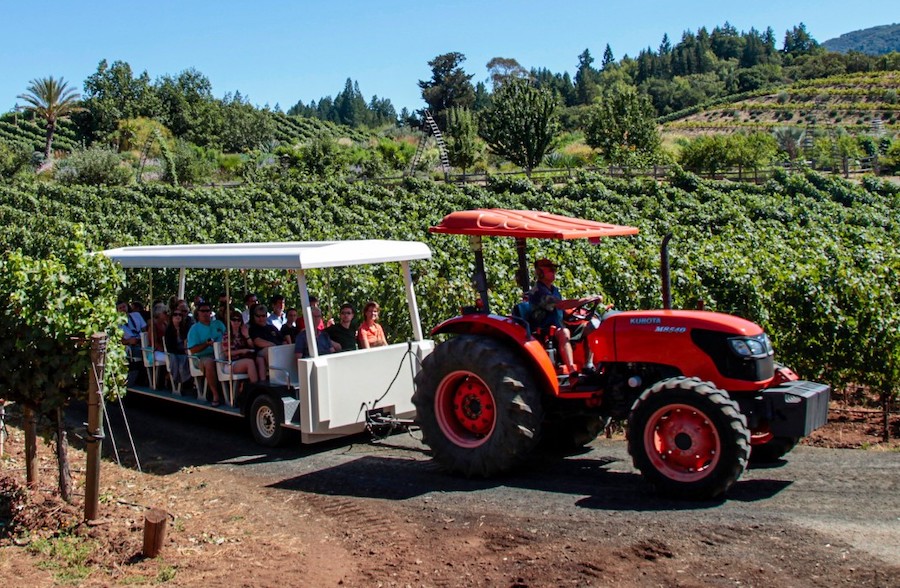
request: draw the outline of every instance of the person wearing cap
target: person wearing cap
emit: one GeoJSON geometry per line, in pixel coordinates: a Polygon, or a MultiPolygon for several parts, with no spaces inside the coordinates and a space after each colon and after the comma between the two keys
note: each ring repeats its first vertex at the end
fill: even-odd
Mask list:
{"type": "Polygon", "coordinates": [[[563,300],[560,291],[554,284],[556,275],[557,265],[547,258],[537,259],[534,264],[536,281],[533,287],[526,296],[527,300],[532,308],[532,325],[536,328],[546,329],[552,326],[556,328],[555,335],[563,367],[565,373],[574,373],[577,369],[573,362],[573,355],[571,343],[571,331],[562,324],[562,310],[577,307],[583,303],[584,299],[563,300]]]}
{"type": "Polygon", "coordinates": [[[221,321],[212,319],[210,303],[200,302],[196,310],[197,314],[197,321],[188,332],[186,345],[192,354],[197,357],[213,397],[212,406],[219,406],[219,393],[217,383],[216,368],[213,345],[217,342],[221,342],[226,333],[226,327],[221,321]]]}

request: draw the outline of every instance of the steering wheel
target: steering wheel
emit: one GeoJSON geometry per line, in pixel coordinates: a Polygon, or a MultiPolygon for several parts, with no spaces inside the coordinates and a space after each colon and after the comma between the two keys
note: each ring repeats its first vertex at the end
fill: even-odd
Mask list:
{"type": "Polygon", "coordinates": [[[601,296],[592,296],[584,298],[582,302],[577,306],[568,311],[568,317],[573,321],[588,321],[596,315],[596,310],[604,298],[601,296]]]}

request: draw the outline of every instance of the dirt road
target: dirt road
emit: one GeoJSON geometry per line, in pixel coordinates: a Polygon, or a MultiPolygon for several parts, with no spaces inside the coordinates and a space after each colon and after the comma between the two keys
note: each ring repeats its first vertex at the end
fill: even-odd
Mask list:
{"type": "MultiPolygon", "coordinates": [[[[263,450],[251,442],[244,422],[143,401],[128,412],[145,473],[144,505],[157,497],[176,518],[188,523],[170,536],[166,554],[180,569],[173,583],[220,582],[226,585],[279,585],[285,577],[295,585],[409,586],[900,586],[900,452],[799,447],[775,467],[748,470],[723,502],[696,503],[668,500],[653,493],[632,467],[622,440],[598,440],[577,456],[537,455],[527,470],[498,480],[467,480],[440,473],[414,435],[396,435],[374,445],[364,438],[317,446],[263,450]],[[225,556],[218,565],[198,565],[184,545],[198,536],[201,522],[221,535],[225,556]]],[[[120,452],[124,452],[123,426],[113,422],[120,452]]],[[[200,541],[200,554],[216,551],[200,541]]]]}

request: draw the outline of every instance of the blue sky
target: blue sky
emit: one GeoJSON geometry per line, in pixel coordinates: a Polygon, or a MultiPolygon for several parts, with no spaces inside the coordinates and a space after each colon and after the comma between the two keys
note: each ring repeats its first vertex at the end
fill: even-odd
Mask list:
{"type": "Polygon", "coordinates": [[[202,0],[135,2],[128,0],[46,0],[39,3],[1,0],[0,11],[5,21],[0,36],[0,113],[11,110],[32,79],[47,76],[62,77],[82,92],[84,79],[96,71],[100,59],[127,61],[136,74],[146,70],[152,79],[194,67],[210,79],[215,97],[238,90],[255,105],[280,105],[284,111],[301,99],[304,103],[341,92],[348,76],[357,82],[365,98],[389,98],[397,109],[424,107],[416,81],[430,79],[429,59],[454,50],[467,56],[463,66],[475,81],[487,79],[485,64],[495,56],[514,58],[526,68],[541,67],[574,75],[578,55],[587,47],[598,63],[608,42],[617,60],[625,54],[634,56],[645,46],[656,48],[665,32],[675,44],[683,31],[714,27],[728,21],[739,30],[774,28],[779,49],[786,30],[801,22],[820,43],[853,30],[895,22],[899,13],[895,0],[792,0],[743,2],[675,0],[608,3],[600,0],[538,1],[447,0],[443,3],[402,0],[317,2],[202,0]]]}

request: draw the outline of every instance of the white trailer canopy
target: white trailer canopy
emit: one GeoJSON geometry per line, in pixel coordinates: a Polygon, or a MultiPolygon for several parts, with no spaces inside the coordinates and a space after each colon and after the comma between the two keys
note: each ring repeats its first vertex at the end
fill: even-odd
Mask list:
{"type": "Polygon", "coordinates": [[[104,250],[103,254],[127,268],[192,268],[247,269],[310,269],[429,259],[432,253],[425,243],[417,242],[382,240],[348,240],[341,241],[243,243],[143,246],[135,246],[104,250]]]}

